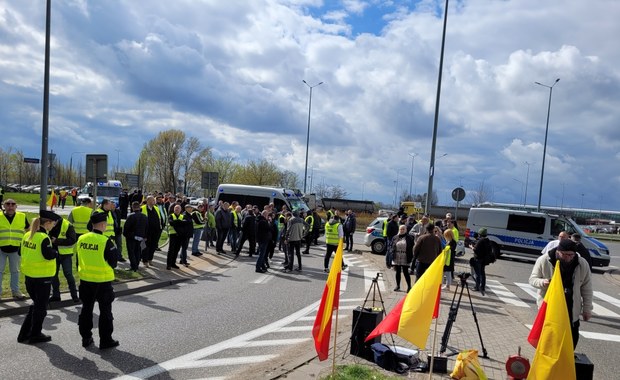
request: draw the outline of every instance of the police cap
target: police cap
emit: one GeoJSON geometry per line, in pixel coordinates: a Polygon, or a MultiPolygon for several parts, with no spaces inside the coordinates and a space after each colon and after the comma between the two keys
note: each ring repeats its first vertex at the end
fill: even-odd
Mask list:
{"type": "Polygon", "coordinates": [[[96,212],[91,215],[90,220],[91,223],[94,224],[102,222],[107,221],[107,214],[103,212],[96,212]]]}
{"type": "Polygon", "coordinates": [[[61,216],[51,211],[45,210],[40,210],[40,212],[39,216],[42,218],[54,221],[57,221],[61,219],[61,216]]]}

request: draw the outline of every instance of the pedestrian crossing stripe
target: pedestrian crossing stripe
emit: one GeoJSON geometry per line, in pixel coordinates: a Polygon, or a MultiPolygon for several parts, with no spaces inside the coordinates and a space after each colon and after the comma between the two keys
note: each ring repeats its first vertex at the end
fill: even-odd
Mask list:
{"type": "Polygon", "coordinates": [[[495,294],[498,298],[506,303],[516,306],[521,307],[529,308],[530,306],[517,297],[514,293],[510,292],[507,288],[498,281],[494,280],[487,280],[486,284],[486,288],[495,294]]]}
{"type": "MultiPolygon", "coordinates": [[[[368,291],[372,285],[373,281],[377,276],[378,273],[383,273],[376,270],[374,270],[364,269],[364,288],[367,292],[368,291]]],[[[384,292],[386,291],[386,287],[384,279],[381,275],[377,280],[377,283],[380,291],[384,292]]]]}
{"type": "MultiPolygon", "coordinates": [[[[607,317],[611,317],[620,318],[620,315],[601,305],[593,302],[593,314],[598,316],[607,317]]],[[[607,302],[615,306],[620,306],[620,301],[612,297],[608,296],[600,292],[596,291],[593,292],[594,296],[607,302]]],[[[532,298],[537,299],[537,291],[534,287],[529,284],[523,283],[515,283],[516,285],[530,295],[532,298]]]]}

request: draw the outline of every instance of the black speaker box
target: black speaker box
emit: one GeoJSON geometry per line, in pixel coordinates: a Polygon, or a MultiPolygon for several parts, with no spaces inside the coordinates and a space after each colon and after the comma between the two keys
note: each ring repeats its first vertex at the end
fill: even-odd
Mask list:
{"type": "Polygon", "coordinates": [[[577,380],[593,380],[593,373],[594,367],[592,362],[588,358],[585,354],[579,353],[575,353],[575,357],[576,377],[577,380]]]}
{"type": "Polygon", "coordinates": [[[353,314],[351,344],[350,354],[366,359],[374,363],[374,354],[370,346],[374,343],[381,343],[381,335],[366,342],[364,342],[365,339],[383,319],[383,310],[380,308],[364,308],[358,307],[353,310],[353,314]]]}

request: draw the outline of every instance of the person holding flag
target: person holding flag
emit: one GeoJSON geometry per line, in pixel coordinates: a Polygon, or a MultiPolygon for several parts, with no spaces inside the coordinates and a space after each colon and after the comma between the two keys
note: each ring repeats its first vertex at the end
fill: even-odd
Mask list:
{"type": "Polygon", "coordinates": [[[565,296],[566,311],[569,317],[572,332],[573,348],[577,345],[579,338],[580,314],[585,322],[591,318],[593,307],[592,301],[593,293],[589,265],[585,259],[576,254],[576,245],[571,239],[562,239],[557,246],[538,258],[534,266],[529,279],[529,284],[538,289],[537,303],[541,311],[546,300],[545,296],[550,288],[556,265],[558,263],[563,288],[562,292],[565,296]]]}
{"type": "Polygon", "coordinates": [[[58,200],[54,187],[53,189],[52,187],[50,196],[47,201],[47,205],[50,207],[50,211],[53,211],[54,206],[56,206],[58,202],[58,200]]]}

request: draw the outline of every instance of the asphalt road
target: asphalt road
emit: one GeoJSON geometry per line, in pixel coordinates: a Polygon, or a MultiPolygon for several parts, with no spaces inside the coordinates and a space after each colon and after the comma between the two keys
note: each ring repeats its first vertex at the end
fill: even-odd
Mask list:
{"type": "MultiPolygon", "coordinates": [[[[285,273],[274,269],[267,275],[254,272],[254,259],[243,256],[229,269],[219,274],[202,277],[193,282],[117,299],[113,305],[115,324],[114,337],[121,342],[120,347],[105,352],[95,348],[86,350],[81,347],[77,321],[80,306],[50,311],[43,329],[53,337],[53,342],[36,346],[15,343],[23,315],[0,320],[0,349],[3,353],[0,379],[40,379],[43,373],[47,379],[107,379],[129,374],[133,378],[181,379],[216,378],[227,376],[252,364],[267,360],[293,345],[310,340],[314,312],[323,290],[327,276],[323,271],[323,248],[313,248],[310,256],[303,255],[304,268],[301,273],[285,273]]],[[[343,317],[351,316],[351,307],[361,304],[366,294],[365,276],[372,276],[372,270],[355,255],[346,260],[351,265],[343,275],[343,283],[346,290],[342,297],[343,317]]],[[[279,267],[282,261],[279,254],[272,266],[279,267]]]]}

